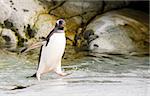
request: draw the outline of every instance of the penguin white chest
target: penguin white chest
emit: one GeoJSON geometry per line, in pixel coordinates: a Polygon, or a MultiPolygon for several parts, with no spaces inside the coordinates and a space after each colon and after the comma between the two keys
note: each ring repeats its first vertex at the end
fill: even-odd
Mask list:
{"type": "Polygon", "coordinates": [[[49,55],[47,55],[54,59],[56,57],[58,57],[60,59],[62,56],[63,55],[66,44],[66,42],[65,33],[54,33],[51,37],[47,45],[48,46],[43,46],[46,47],[47,53],[49,53],[49,55]],[[52,54],[53,57],[51,57],[52,54]]]}
{"type": "Polygon", "coordinates": [[[43,46],[42,50],[41,59],[44,64],[46,64],[51,67],[56,67],[61,60],[62,57],[65,49],[66,42],[65,33],[54,33],[51,37],[49,41],[48,43],[47,41],[47,47],[46,44],[43,46]]]}
{"type": "Polygon", "coordinates": [[[55,48],[54,47],[57,49],[61,49],[65,47],[66,43],[65,33],[54,33],[51,37],[47,45],[47,49],[48,47],[53,48],[51,47],[55,48]]]}

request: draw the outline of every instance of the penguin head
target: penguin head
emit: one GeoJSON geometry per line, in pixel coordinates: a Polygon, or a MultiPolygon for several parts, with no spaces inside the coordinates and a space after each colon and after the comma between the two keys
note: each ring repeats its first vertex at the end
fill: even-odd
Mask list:
{"type": "Polygon", "coordinates": [[[59,28],[64,28],[65,22],[63,19],[59,19],[58,21],[57,19],[56,26],[59,28]]]}

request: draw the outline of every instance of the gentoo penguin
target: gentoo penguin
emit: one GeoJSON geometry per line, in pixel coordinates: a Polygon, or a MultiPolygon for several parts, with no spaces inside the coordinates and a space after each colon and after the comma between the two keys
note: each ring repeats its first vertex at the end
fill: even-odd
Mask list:
{"type": "Polygon", "coordinates": [[[45,41],[44,41],[42,46],[41,47],[40,55],[39,58],[39,62],[36,74],[37,79],[40,81],[40,79],[41,75],[48,72],[53,71],[59,75],[61,76],[65,76],[69,74],[63,72],[61,68],[61,60],[64,53],[65,48],[66,44],[66,40],[65,36],[64,27],[65,21],[62,19],[58,19],[60,20],[57,20],[55,27],[49,34],[45,39],[45,41]]]}

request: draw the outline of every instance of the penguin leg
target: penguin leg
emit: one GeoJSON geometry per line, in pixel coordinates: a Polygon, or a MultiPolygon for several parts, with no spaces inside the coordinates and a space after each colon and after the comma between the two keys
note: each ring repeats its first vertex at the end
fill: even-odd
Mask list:
{"type": "Polygon", "coordinates": [[[41,78],[41,74],[38,72],[37,71],[36,76],[39,82],[41,80],[40,76],[41,78]]]}
{"type": "Polygon", "coordinates": [[[44,65],[40,67],[39,66],[38,72],[37,70],[36,76],[39,82],[41,79],[40,78],[42,74],[48,73],[49,72],[53,70],[54,69],[45,65],[44,65]]]}
{"type": "Polygon", "coordinates": [[[38,69],[36,73],[36,76],[39,82],[41,79],[40,78],[41,76],[44,72],[46,67],[45,64],[40,64],[38,69]]]}
{"type": "Polygon", "coordinates": [[[61,65],[61,60],[57,63],[59,63],[55,70],[54,70],[56,74],[60,75],[61,76],[65,76],[69,74],[62,72],[61,65]]]}

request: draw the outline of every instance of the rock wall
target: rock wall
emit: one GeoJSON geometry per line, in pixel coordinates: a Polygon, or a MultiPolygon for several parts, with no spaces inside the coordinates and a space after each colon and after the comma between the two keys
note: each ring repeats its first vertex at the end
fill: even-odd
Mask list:
{"type": "MultiPolygon", "coordinates": [[[[141,49],[137,43],[132,42],[134,38],[134,40],[143,40],[142,42],[146,40],[147,45],[147,36],[145,35],[140,36],[135,35],[134,31],[139,29],[136,27],[143,26],[140,21],[133,20],[131,16],[124,16],[128,13],[119,15],[118,12],[116,17],[110,16],[113,12],[110,11],[115,10],[121,9],[128,6],[131,2],[125,0],[113,2],[114,1],[90,0],[63,0],[65,1],[59,0],[0,0],[0,35],[1,43],[0,41],[1,46],[9,44],[14,46],[9,49],[14,50],[18,48],[18,47],[25,46],[31,43],[38,41],[39,37],[46,36],[53,28],[57,19],[61,18],[65,19],[67,25],[65,26],[67,40],[67,44],[77,46],[78,50],[82,49],[87,50],[92,50],[92,52],[110,52],[118,50],[130,51],[134,49],[141,49]],[[111,32],[110,34],[103,36],[98,33],[106,29],[111,32]],[[128,44],[132,46],[125,47],[122,43],[128,44]],[[132,26],[132,24],[128,24],[129,22],[137,24],[137,26],[132,26]],[[131,35],[128,31],[129,29],[135,36],[131,35]],[[126,27],[127,28],[123,27],[127,24],[123,22],[128,22],[126,27]],[[101,15],[107,12],[108,15],[101,15]],[[123,29],[125,32],[118,31],[123,29]],[[128,40],[124,42],[123,38],[128,40]],[[93,43],[95,42],[100,42],[97,44],[93,43]],[[118,39],[121,43],[117,42],[118,39]],[[97,20],[94,18],[99,18],[97,20]],[[112,20],[112,18],[115,19],[116,20],[112,20]],[[117,31],[116,33],[112,31],[117,31]],[[106,28],[104,26],[109,27],[106,28]],[[132,39],[131,41],[130,35],[132,39]]],[[[143,30],[148,30],[144,24],[144,29],[137,32],[140,34],[143,30]]],[[[138,13],[133,11],[132,15],[138,13]]],[[[146,48],[148,47],[143,46],[142,49],[146,48]]],[[[138,18],[143,18],[142,16],[138,18]]]]}

